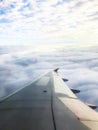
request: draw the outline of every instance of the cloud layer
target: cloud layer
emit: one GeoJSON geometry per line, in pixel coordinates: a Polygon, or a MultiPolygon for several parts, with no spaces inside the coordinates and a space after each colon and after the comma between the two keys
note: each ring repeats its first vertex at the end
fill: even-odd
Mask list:
{"type": "Polygon", "coordinates": [[[55,47],[51,46],[48,46],[44,47],[44,51],[41,51],[42,46],[36,48],[36,47],[33,46],[27,47],[22,48],[13,46],[6,48],[1,47],[2,53],[0,56],[0,97],[4,96],[7,92],[8,93],[12,92],[21,87],[31,82],[42,73],[49,69],[54,69],[52,68],[58,67],[60,68],[59,73],[61,77],[69,79],[69,81],[65,83],[71,88],[76,88],[81,90],[81,92],[82,93],[78,94],[78,97],[85,102],[97,104],[98,105],[98,55],[98,46],[93,46],[85,48],[81,46],[80,50],[79,47],[61,46],[60,45],[55,47]],[[47,50],[52,50],[50,51],[47,50]]]}
{"type": "Polygon", "coordinates": [[[50,38],[59,39],[57,38],[65,39],[65,41],[75,41],[79,42],[79,41],[83,40],[86,42],[98,42],[97,39],[98,29],[97,31],[98,25],[98,1],[96,0],[78,0],[80,1],[74,0],[17,0],[2,0],[0,3],[0,33],[2,33],[3,40],[5,36],[6,38],[13,37],[21,37],[23,38],[25,36],[31,38],[38,38],[43,37],[43,38],[47,37],[50,38]]]}

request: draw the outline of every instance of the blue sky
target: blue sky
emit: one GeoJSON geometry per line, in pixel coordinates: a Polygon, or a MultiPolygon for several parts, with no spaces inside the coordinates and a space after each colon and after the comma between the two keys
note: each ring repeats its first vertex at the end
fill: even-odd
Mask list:
{"type": "Polygon", "coordinates": [[[42,43],[64,43],[93,44],[98,44],[98,37],[97,39],[98,33],[98,1],[96,0],[1,0],[0,3],[0,45],[17,44],[29,44],[42,43]]]}

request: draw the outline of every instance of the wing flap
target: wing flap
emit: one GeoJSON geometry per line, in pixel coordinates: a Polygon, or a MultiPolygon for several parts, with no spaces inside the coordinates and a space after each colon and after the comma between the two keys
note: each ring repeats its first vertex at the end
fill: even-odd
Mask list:
{"type": "MultiPolygon", "coordinates": [[[[72,92],[69,88],[54,71],[53,75],[54,83],[54,94],[55,92],[54,96],[56,96],[56,98],[62,102],[64,106],[68,108],[77,118],[81,122],[91,130],[98,130],[98,113],[92,109],[84,103],[78,99],[76,95],[73,93],[72,92]]],[[[69,121],[70,123],[70,120],[69,121]]]]}

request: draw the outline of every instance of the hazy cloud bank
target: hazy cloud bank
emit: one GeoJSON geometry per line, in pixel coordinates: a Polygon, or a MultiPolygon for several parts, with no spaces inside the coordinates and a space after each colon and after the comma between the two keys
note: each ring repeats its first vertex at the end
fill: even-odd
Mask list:
{"type": "Polygon", "coordinates": [[[80,48],[81,49],[73,48],[66,47],[56,48],[50,53],[50,51],[46,51],[42,52],[38,50],[34,51],[33,52],[33,48],[30,48],[30,51],[25,48],[23,49],[24,51],[17,49],[14,52],[10,50],[12,50],[15,48],[11,47],[10,48],[7,55],[6,47],[5,49],[3,47],[2,51],[2,55],[0,55],[0,60],[1,58],[0,65],[0,94],[1,96],[5,95],[6,92],[10,92],[32,81],[39,75],[44,72],[48,69],[52,69],[56,67],[60,67],[59,73],[62,77],[70,79],[67,83],[70,88],[76,88],[81,90],[81,93],[77,95],[83,100],[83,101],[96,104],[98,105],[98,57],[98,53],[97,49],[98,47],[80,48]],[[3,48],[4,49],[4,53],[3,50],[3,48]]]}

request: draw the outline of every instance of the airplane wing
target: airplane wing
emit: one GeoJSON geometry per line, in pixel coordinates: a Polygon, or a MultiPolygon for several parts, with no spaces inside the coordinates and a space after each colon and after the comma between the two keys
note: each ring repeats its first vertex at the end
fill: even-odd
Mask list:
{"type": "Polygon", "coordinates": [[[84,103],[77,98],[77,97],[69,88],[59,76],[56,72],[57,71],[51,71],[46,74],[42,76],[32,83],[19,91],[10,95],[10,96],[0,102],[0,130],[98,130],[98,113],[89,107],[84,103]]]}

